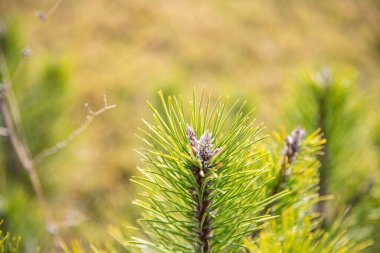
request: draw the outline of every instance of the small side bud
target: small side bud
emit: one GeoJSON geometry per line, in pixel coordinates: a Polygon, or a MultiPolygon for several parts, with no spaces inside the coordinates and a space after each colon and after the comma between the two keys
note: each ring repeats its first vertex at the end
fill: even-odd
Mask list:
{"type": "Polygon", "coordinates": [[[301,143],[299,142],[301,142],[305,135],[305,130],[304,130],[300,128],[297,128],[292,132],[292,136],[296,143],[299,144],[301,143]]]}
{"type": "Polygon", "coordinates": [[[288,159],[288,163],[292,163],[294,161],[296,153],[299,151],[300,145],[305,135],[305,130],[304,130],[300,128],[295,128],[290,136],[288,134],[285,138],[285,141],[284,154],[288,159]]]}

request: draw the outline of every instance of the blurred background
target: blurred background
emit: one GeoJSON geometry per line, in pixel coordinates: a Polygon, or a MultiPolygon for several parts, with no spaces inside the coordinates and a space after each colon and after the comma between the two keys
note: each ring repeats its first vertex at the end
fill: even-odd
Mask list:
{"type": "MultiPolygon", "coordinates": [[[[155,105],[159,103],[158,90],[163,90],[166,95],[183,95],[186,100],[190,98],[194,86],[199,93],[202,89],[214,99],[228,95],[233,99],[247,100],[248,108],[256,108],[256,119],[266,124],[266,134],[284,127],[289,132],[294,126],[301,125],[309,131],[322,127],[331,146],[327,149],[329,160],[325,161],[327,193],[338,196],[326,213],[333,218],[337,209],[342,210],[354,200],[355,206],[344,224],[354,227],[352,237],[380,239],[380,190],[376,181],[380,168],[380,118],[378,112],[380,108],[380,2],[375,0],[319,1],[283,0],[253,1],[216,1],[74,0],[52,1],[0,0],[1,83],[5,83],[7,71],[13,81],[13,99],[20,112],[17,123],[33,156],[64,139],[85,121],[87,113],[86,102],[94,110],[103,107],[103,94],[107,94],[108,102],[118,106],[96,118],[86,131],[58,153],[45,159],[37,168],[49,206],[65,238],[103,243],[108,240],[107,225],[134,224],[140,210],[131,203],[136,196],[135,187],[129,180],[141,163],[134,149],[142,145],[135,134],[142,123],[141,118],[151,118],[146,99],[155,105]],[[332,92],[326,92],[327,87],[331,87],[332,92]]],[[[25,252],[34,252],[37,246],[43,251],[51,247],[50,239],[44,230],[42,215],[26,173],[22,169],[6,137],[0,135],[0,219],[5,220],[1,229],[21,236],[25,252]]],[[[378,252],[377,243],[369,252],[378,252]]]]}

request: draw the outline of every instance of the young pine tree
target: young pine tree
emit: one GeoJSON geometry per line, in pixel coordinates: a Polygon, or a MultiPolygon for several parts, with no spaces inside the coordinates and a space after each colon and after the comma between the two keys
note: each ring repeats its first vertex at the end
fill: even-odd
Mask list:
{"type": "Polygon", "coordinates": [[[289,136],[278,138],[278,143],[271,150],[262,143],[262,125],[256,125],[250,118],[252,112],[244,113],[244,104],[235,103],[228,109],[227,102],[220,99],[211,107],[210,97],[204,102],[203,93],[198,104],[195,95],[189,105],[186,111],[181,98],[169,97],[166,102],[161,92],[162,114],[150,104],[153,114],[154,123],[144,121],[147,129],[141,129],[142,139],[147,147],[139,151],[148,167],[139,169],[144,176],[134,177],[133,181],[140,185],[143,190],[135,203],[143,208],[144,212],[140,221],[143,235],[127,242],[120,240],[130,250],[140,252],[240,252],[244,251],[261,252],[304,252],[290,250],[292,245],[297,249],[321,250],[320,252],[357,252],[361,250],[346,240],[344,232],[331,235],[319,228],[318,214],[312,208],[319,201],[318,192],[318,161],[315,156],[320,150],[323,142],[317,131],[306,138],[303,129],[297,129],[289,136]],[[267,220],[271,220],[271,226],[265,229],[267,220]],[[326,244],[330,250],[326,251],[322,250],[326,244]],[[301,241],[303,246],[298,245],[301,241]]]}

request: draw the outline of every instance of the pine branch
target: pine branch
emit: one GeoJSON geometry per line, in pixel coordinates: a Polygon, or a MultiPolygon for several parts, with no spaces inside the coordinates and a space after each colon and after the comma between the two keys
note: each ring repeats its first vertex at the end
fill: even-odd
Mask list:
{"type": "MultiPolygon", "coordinates": [[[[293,130],[292,134],[285,137],[285,143],[282,156],[281,163],[281,167],[279,173],[277,182],[272,190],[270,194],[271,197],[276,196],[280,192],[281,186],[285,183],[291,173],[288,170],[292,164],[296,157],[296,155],[299,150],[302,139],[304,138],[305,132],[302,128],[297,128],[293,130]]],[[[276,202],[271,202],[262,210],[262,215],[267,214],[275,203],[276,202]]],[[[251,235],[251,239],[256,238],[259,234],[261,230],[257,230],[251,235]]]]}
{"type": "Polygon", "coordinates": [[[236,102],[227,110],[227,101],[218,100],[214,106],[210,108],[210,96],[205,103],[207,107],[203,107],[203,93],[198,103],[195,95],[189,105],[188,115],[185,113],[182,100],[171,96],[166,101],[160,91],[162,114],[148,103],[152,110],[154,123],[145,122],[147,130],[141,129],[143,136],[138,137],[148,146],[139,152],[148,165],[147,169],[140,169],[144,177],[134,176],[132,181],[140,185],[145,191],[135,203],[144,209],[143,218],[139,220],[144,233],[150,240],[134,239],[128,245],[138,247],[144,245],[149,248],[166,252],[237,252],[244,248],[243,239],[250,235],[263,221],[272,218],[267,215],[263,215],[259,212],[270,202],[282,197],[282,193],[267,199],[263,194],[269,181],[265,176],[269,171],[267,166],[261,166],[262,155],[255,150],[256,144],[263,138],[258,136],[262,129],[261,125],[255,127],[249,119],[249,114],[243,113],[244,107],[236,102]]]}
{"type": "Polygon", "coordinates": [[[288,99],[289,105],[286,116],[290,126],[300,125],[308,131],[320,127],[323,134],[328,141],[321,151],[323,155],[317,157],[320,163],[319,172],[319,188],[318,193],[319,199],[315,207],[315,214],[319,216],[322,221],[320,225],[325,229],[330,230],[335,218],[341,218],[342,214],[339,206],[347,208],[345,216],[352,212],[353,208],[357,210],[350,221],[361,221],[355,223],[349,222],[352,227],[350,233],[355,238],[374,237],[374,231],[364,235],[362,230],[377,231],[378,222],[372,218],[369,206],[373,204],[370,198],[365,198],[366,194],[372,195],[368,192],[370,184],[361,189],[360,182],[365,183],[368,175],[376,175],[376,151],[373,147],[370,127],[367,120],[367,112],[364,106],[368,102],[365,96],[360,95],[357,84],[357,74],[349,69],[330,69],[325,67],[315,73],[308,73],[300,76],[299,81],[293,87],[291,91],[292,98],[288,99]],[[336,195],[334,202],[324,201],[331,194],[336,195]],[[356,189],[352,196],[346,196],[352,189],[356,189]]]}
{"type": "Polygon", "coordinates": [[[357,243],[348,237],[346,231],[339,229],[339,224],[335,223],[333,227],[330,228],[328,232],[320,228],[320,220],[315,220],[314,213],[308,214],[303,214],[302,216],[293,209],[284,209],[279,219],[273,220],[268,228],[262,232],[258,242],[255,244],[248,244],[249,252],[282,252],[291,253],[295,252],[310,253],[320,252],[329,253],[334,253],[338,252],[345,253],[357,253],[362,252],[372,244],[368,241],[357,243]]]}
{"type": "Polygon", "coordinates": [[[287,170],[292,164],[295,159],[296,155],[299,150],[302,139],[304,138],[305,132],[302,128],[297,128],[293,131],[291,136],[287,135],[285,139],[285,146],[283,150],[283,154],[282,158],[281,167],[279,174],[279,178],[277,183],[272,191],[270,195],[273,196],[279,193],[281,187],[286,181],[289,176],[289,174],[287,170]]]}
{"type": "MultiPolygon", "coordinates": [[[[211,233],[211,218],[208,212],[210,204],[209,196],[210,194],[209,184],[207,182],[203,193],[199,199],[195,189],[192,194],[195,203],[196,203],[194,207],[195,211],[195,217],[194,217],[198,224],[197,226],[198,228],[195,232],[195,236],[198,238],[197,242],[196,251],[199,252],[208,253],[210,249],[209,240],[211,233]]],[[[202,177],[200,172],[204,169],[195,168],[193,171],[194,176],[197,182],[198,190],[199,191],[204,183],[204,177],[202,177]]]]}

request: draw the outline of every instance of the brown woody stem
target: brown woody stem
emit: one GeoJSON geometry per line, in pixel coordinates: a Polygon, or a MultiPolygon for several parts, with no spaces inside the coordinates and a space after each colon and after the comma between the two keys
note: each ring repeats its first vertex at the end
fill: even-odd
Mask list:
{"type": "Polygon", "coordinates": [[[210,252],[210,245],[209,241],[211,233],[211,223],[212,221],[209,212],[209,207],[211,203],[209,199],[210,194],[209,185],[207,182],[203,192],[202,191],[202,186],[204,183],[205,178],[201,175],[199,167],[193,170],[193,175],[195,176],[199,193],[199,195],[196,190],[193,190],[192,195],[195,202],[194,211],[195,209],[195,215],[194,217],[197,223],[195,230],[195,234],[198,240],[196,246],[196,252],[201,253],[206,253],[210,252]]]}

